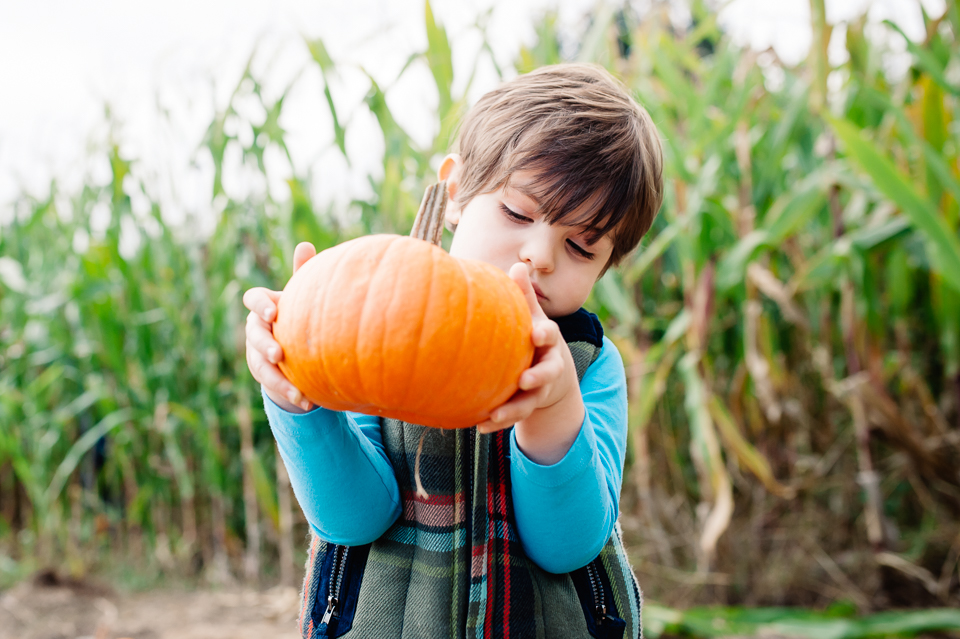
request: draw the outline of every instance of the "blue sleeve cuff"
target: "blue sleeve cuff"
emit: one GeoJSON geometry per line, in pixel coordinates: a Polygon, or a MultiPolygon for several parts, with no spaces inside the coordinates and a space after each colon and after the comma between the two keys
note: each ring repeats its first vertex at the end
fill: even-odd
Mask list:
{"type": "Polygon", "coordinates": [[[328,419],[335,420],[337,416],[335,412],[320,406],[316,407],[306,413],[295,413],[286,410],[273,401],[261,387],[261,394],[263,399],[265,411],[270,415],[271,413],[279,417],[275,422],[270,421],[274,431],[280,431],[283,435],[295,436],[295,429],[302,427],[310,427],[315,426],[318,420],[328,419]]]}

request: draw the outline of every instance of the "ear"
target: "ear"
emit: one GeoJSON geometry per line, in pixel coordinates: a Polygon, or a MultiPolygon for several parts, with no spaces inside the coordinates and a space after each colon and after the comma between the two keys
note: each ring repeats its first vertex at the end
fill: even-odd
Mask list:
{"type": "Polygon", "coordinates": [[[438,170],[438,177],[440,181],[446,181],[447,189],[449,197],[445,214],[445,222],[448,229],[454,231],[460,219],[461,213],[461,208],[457,201],[457,196],[459,188],[459,181],[463,163],[462,158],[459,154],[448,154],[443,160],[438,170]]]}

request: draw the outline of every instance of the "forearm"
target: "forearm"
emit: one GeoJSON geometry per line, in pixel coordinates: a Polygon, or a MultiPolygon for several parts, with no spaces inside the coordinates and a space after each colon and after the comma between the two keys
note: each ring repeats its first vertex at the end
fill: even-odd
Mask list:
{"type": "Polygon", "coordinates": [[[361,426],[351,415],[320,408],[301,414],[287,413],[265,396],[265,409],[295,493],[308,521],[320,537],[330,542],[351,545],[368,543],[379,537],[399,516],[401,509],[397,481],[380,441],[379,430],[371,418],[361,426]]]}
{"type": "Polygon", "coordinates": [[[529,459],[517,445],[516,436],[511,438],[511,474],[516,521],[522,544],[527,554],[535,563],[548,572],[563,573],[582,567],[596,557],[611,534],[618,512],[619,475],[608,472],[601,460],[592,424],[587,417],[577,437],[565,456],[557,464],[541,465],[529,459]]]}
{"type": "Polygon", "coordinates": [[[577,425],[574,439],[564,450],[564,454],[555,463],[543,463],[530,457],[520,444],[520,431],[515,428],[511,437],[511,472],[517,528],[528,556],[544,570],[557,573],[568,572],[584,565],[594,559],[611,534],[618,515],[620,489],[626,449],[627,421],[626,383],[622,361],[612,342],[605,338],[602,353],[584,375],[577,397],[582,398],[583,416],[577,425]]]}

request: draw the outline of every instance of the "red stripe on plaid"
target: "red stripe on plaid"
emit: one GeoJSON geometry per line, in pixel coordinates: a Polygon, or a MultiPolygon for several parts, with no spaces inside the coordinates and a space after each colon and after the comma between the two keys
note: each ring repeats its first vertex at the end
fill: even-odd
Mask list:
{"type": "Polygon", "coordinates": [[[484,546],[473,546],[471,556],[472,554],[471,563],[471,579],[476,579],[482,577],[484,573],[484,559],[486,547],[484,546]]]}
{"type": "Polygon", "coordinates": [[[415,502],[431,505],[444,505],[448,506],[455,503],[463,503],[465,498],[463,494],[431,494],[425,499],[421,497],[413,490],[402,491],[402,497],[404,501],[417,501],[415,502]]]}
{"type": "Polygon", "coordinates": [[[492,517],[488,517],[488,530],[486,543],[487,549],[487,570],[486,574],[487,578],[486,616],[484,624],[484,635],[485,639],[491,639],[492,628],[493,624],[492,621],[494,609],[494,581],[491,577],[495,553],[491,551],[490,546],[495,539],[495,525],[492,517]]]}
{"type": "Polygon", "coordinates": [[[427,499],[420,499],[414,492],[404,491],[403,496],[403,515],[406,520],[419,522],[427,526],[438,527],[448,527],[460,524],[466,520],[466,508],[465,495],[461,494],[453,495],[432,495],[427,499]]]}
{"type": "Polygon", "coordinates": [[[500,494],[500,511],[503,523],[503,549],[504,563],[503,567],[504,579],[504,612],[503,633],[504,637],[510,637],[510,605],[511,597],[510,592],[511,578],[509,544],[510,539],[507,515],[506,476],[504,440],[503,431],[499,432],[497,451],[498,452],[500,477],[498,483],[500,494]]]}

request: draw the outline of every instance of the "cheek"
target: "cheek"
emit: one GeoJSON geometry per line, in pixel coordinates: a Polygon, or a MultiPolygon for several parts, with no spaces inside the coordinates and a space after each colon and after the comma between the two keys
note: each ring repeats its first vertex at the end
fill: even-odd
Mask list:
{"type": "Polygon", "coordinates": [[[586,300],[597,280],[600,270],[599,268],[581,268],[576,271],[575,275],[568,280],[569,284],[569,292],[571,296],[579,299],[586,300]]]}
{"type": "Polygon", "coordinates": [[[460,258],[473,259],[488,262],[500,252],[500,247],[502,243],[498,241],[497,235],[480,225],[472,225],[461,222],[453,238],[450,249],[450,255],[460,258]]]}

